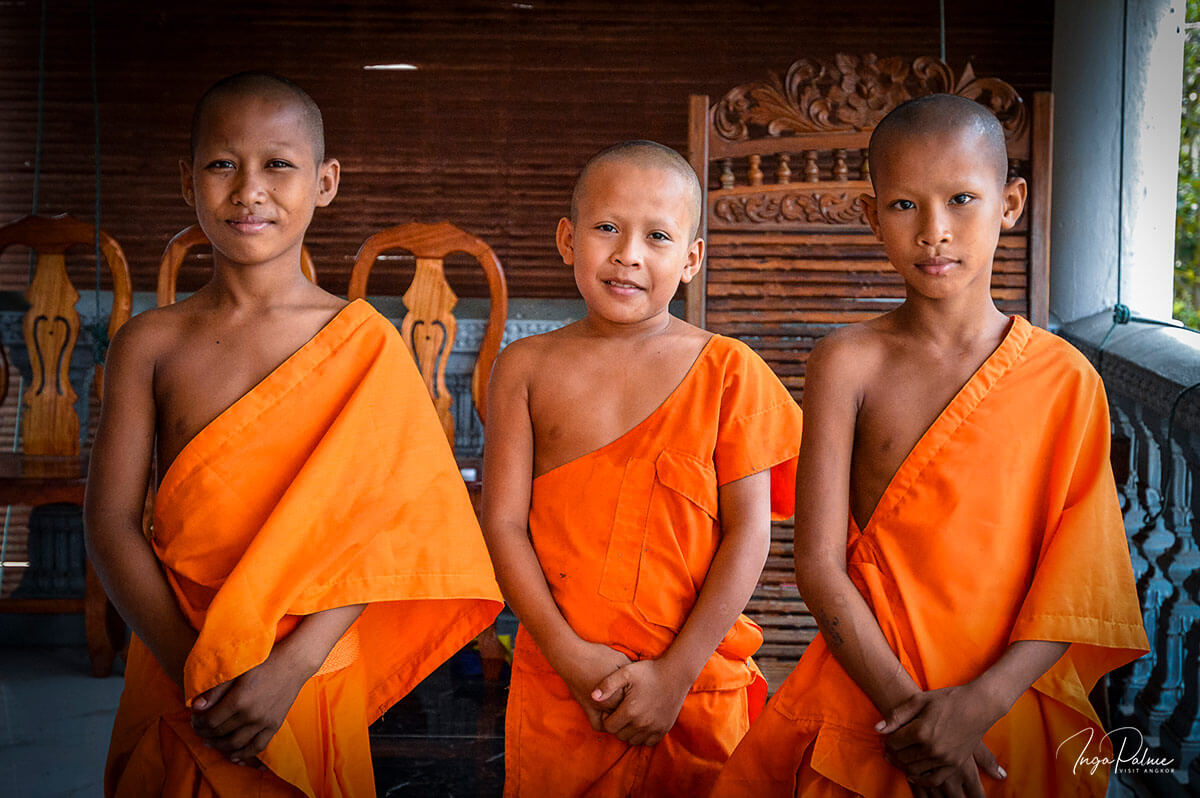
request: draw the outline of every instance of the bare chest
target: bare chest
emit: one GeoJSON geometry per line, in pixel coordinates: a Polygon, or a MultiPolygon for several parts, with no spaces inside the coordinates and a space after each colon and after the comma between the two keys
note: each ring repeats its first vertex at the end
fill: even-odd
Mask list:
{"type": "Polygon", "coordinates": [[[975,371],[974,364],[923,361],[909,363],[897,362],[867,388],[857,419],[851,469],[850,499],[852,514],[861,527],[866,525],[893,478],[928,430],[937,420],[975,371]]]}
{"type": "Polygon", "coordinates": [[[687,375],[696,353],[681,358],[655,358],[639,364],[625,363],[608,367],[554,368],[540,375],[530,390],[530,411],[533,422],[535,474],[539,475],[616,441],[652,416],[667,402],[687,375]]]}
{"type": "Polygon", "coordinates": [[[224,328],[189,336],[157,363],[155,375],[155,399],[158,412],[157,448],[161,475],[192,438],[268,376],[311,338],[311,331],[288,329],[248,329],[224,328]]]}

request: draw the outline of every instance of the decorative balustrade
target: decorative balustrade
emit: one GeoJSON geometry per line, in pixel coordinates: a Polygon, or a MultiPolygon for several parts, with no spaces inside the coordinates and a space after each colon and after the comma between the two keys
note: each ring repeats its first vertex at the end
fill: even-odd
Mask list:
{"type": "Polygon", "coordinates": [[[1151,756],[1173,760],[1169,767],[1118,766],[1119,778],[1128,783],[1136,782],[1155,795],[1183,795],[1200,793],[1200,531],[1196,520],[1200,499],[1200,387],[1200,334],[1137,323],[1114,327],[1107,313],[1071,324],[1061,332],[1096,364],[1104,380],[1111,409],[1113,442],[1113,467],[1125,521],[1133,568],[1151,653],[1108,677],[1109,728],[1132,727],[1142,733],[1151,756]]]}

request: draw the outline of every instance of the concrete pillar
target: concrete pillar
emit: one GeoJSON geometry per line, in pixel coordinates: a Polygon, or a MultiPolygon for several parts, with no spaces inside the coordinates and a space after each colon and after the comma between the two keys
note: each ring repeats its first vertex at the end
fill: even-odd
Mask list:
{"type": "Polygon", "coordinates": [[[1178,159],[1184,5],[1182,0],[1060,0],[1056,3],[1053,68],[1055,102],[1050,294],[1051,314],[1055,322],[1067,323],[1107,309],[1119,300],[1139,315],[1165,319],[1171,316],[1175,202],[1178,159]]]}

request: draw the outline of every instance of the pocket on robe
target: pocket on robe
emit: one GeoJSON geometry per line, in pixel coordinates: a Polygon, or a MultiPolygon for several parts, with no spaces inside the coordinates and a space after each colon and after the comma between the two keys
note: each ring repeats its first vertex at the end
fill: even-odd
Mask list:
{"type": "Polygon", "coordinates": [[[666,449],[657,456],[654,463],[652,514],[640,557],[639,574],[633,602],[639,613],[649,622],[678,632],[691,611],[710,560],[719,542],[719,529],[717,525],[717,478],[714,466],[688,453],[666,449]],[[697,568],[696,559],[704,559],[703,567],[697,568]]]}

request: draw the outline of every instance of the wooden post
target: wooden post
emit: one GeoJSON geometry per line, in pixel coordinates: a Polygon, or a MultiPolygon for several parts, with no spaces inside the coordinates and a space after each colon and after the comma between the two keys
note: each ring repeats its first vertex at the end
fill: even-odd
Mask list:
{"type": "MultiPolygon", "coordinates": [[[[699,236],[707,241],[709,161],[708,136],[710,124],[709,98],[705,95],[691,95],[689,102],[689,131],[688,158],[699,179],[701,187],[701,210],[699,236]]],[[[703,329],[706,323],[705,303],[707,292],[707,250],[699,272],[685,287],[685,320],[703,329]]]]}
{"type": "Polygon", "coordinates": [[[1053,95],[1049,92],[1035,92],[1033,99],[1032,137],[1029,222],[1030,233],[1028,291],[1030,322],[1045,329],[1049,323],[1050,218],[1052,186],[1053,95]]]}

